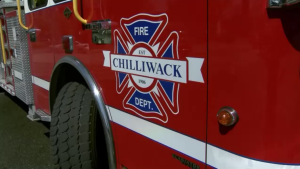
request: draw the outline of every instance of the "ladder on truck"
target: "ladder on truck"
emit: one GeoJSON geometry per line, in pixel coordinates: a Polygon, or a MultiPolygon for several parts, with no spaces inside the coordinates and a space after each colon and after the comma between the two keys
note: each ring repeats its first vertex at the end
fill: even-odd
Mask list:
{"type": "Polygon", "coordinates": [[[0,34],[1,41],[0,56],[1,54],[0,60],[1,64],[0,69],[0,87],[7,91],[7,92],[13,96],[15,96],[21,100],[27,105],[29,106],[29,111],[27,116],[30,120],[35,121],[39,120],[46,121],[51,121],[51,117],[45,113],[41,110],[36,110],[34,103],[33,89],[32,84],[32,79],[30,65],[30,60],[28,48],[27,34],[27,30],[23,29],[19,23],[19,14],[22,20],[25,24],[25,13],[22,7],[24,6],[24,2],[20,0],[19,7],[19,13],[17,9],[18,5],[17,1],[10,0],[8,1],[0,1],[0,25],[1,29],[0,34]]]}

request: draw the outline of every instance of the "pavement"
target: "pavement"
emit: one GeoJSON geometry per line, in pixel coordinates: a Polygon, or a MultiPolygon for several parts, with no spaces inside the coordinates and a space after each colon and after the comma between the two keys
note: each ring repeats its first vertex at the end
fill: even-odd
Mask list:
{"type": "Polygon", "coordinates": [[[28,108],[24,103],[15,97],[10,96],[9,94],[0,89],[0,169],[52,169],[51,162],[49,139],[49,123],[33,122],[26,117],[28,108]]]}

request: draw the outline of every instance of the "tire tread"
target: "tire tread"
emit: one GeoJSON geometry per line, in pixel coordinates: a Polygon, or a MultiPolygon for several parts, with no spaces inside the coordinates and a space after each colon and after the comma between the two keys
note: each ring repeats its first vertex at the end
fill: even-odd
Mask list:
{"type": "Polygon", "coordinates": [[[60,91],[56,99],[53,110],[52,117],[51,127],[50,132],[50,141],[52,149],[51,153],[55,168],[66,169],[91,169],[93,168],[91,156],[90,126],[91,124],[91,110],[90,108],[93,100],[91,92],[84,86],[78,83],[74,82],[70,82],[63,87],[60,91]]]}

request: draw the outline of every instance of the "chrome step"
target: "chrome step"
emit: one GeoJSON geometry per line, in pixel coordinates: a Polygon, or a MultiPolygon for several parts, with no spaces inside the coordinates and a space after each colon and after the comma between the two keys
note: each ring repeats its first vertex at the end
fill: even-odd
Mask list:
{"type": "Polygon", "coordinates": [[[41,121],[51,122],[51,116],[46,113],[43,111],[39,109],[36,111],[36,113],[39,117],[41,121]]]}
{"type": "Polygon", "coordinates": [[[41,109],[36,110],[35,105],[28,105],[29,107],[29,109],[27,117],[28,118],[32,121],[42,121],[51,122],[51,116],[44,112],[45,111],[39,110],[41,109]]]}

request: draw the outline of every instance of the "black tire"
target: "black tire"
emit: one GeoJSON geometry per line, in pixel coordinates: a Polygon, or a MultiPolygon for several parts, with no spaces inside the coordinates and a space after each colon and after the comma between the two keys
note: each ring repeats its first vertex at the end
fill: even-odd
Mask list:
{"type": "Polygon", "coordinates": [[[72,82],[65,85],[60,91],[57,97],[53,108],[50,133],[51,155],[56,169],[93,169],[98,168],[97,148],[96,145],[97,140],[96,133],[97,125],[99,122],[99,117],[95,103],[91,93],[85,86],[75,82],[72,82]]]}

